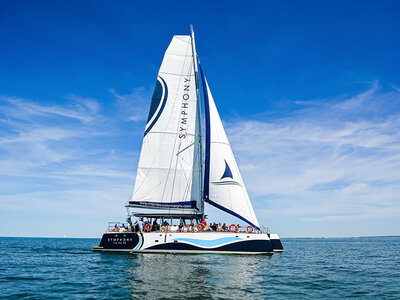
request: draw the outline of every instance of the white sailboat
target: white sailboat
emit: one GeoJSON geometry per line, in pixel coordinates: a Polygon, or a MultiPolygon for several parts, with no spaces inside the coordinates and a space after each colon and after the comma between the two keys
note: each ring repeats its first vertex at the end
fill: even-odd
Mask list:
{"type": "Polygon", "coordinates": [[[128,212],[129,230],[116,231],[118,226],[111,226],[103,236],[99,246],[93,249],[100,251],[163,252],[186,253],[235,253],[250,254],[271,253],[284,250],[278,235],[264,232],[260,226],[250,200],[209,87],[197,56],[194,34],[191,26],[191,35],[175,35],[166,51],[158,74],[145,129],[133,195],[126,205],[128,212]],[[169,227],[176,221],[185,225],[192,220],[198,225],[205,218],[204,203],[212,205],[222,211],[232,215],[248,224],[247,230],[240,232],[235,224],[225,231],[203,231],[204,226],[200,225],[190,231],[177,231],[169,227]],[[200,90],[198,67],[200,65],[200,74],[203,91],[205,114],[205,138],[203,142],[200,90]],[[141,218],[146,224],[145,229],[139,232],[131,223],[131,217],[141,218]]]}

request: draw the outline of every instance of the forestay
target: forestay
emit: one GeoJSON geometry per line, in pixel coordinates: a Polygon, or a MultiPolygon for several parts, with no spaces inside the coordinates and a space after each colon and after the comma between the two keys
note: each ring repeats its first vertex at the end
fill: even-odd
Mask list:
{"type": "Polygon", "coordinates": [[[220,209],[233,215],[248,223],[258,229],[259,225],[236,162],[213,98],[206,79],[200,66],[205,102],[206,126],[206,150],[204,178],[204,200],[220,209]]]}
{"type": "Polygon", "coordinates": [[[198,102],[196,98],[196,90],[192,49],[190,36],[174,36],[166,52],[159,71],[144,135],[133,196],[128,206],[139,207],[197,211],[201,206],[201,164],[199,134],[199,122],[197,118],[198,102]]]}

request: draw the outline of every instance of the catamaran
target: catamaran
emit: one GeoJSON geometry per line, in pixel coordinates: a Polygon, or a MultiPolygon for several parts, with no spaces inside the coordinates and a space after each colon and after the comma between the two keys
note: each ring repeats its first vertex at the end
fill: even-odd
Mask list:
{"type": "Polygon", "coordinates": [[[192,25],[190,35],[174,35],[165,53],[158,75],[145,128],[142,146],[132,198],[126,204],[128,215],[128,229],[120,228],[118,224],[111,222],[99,245],[93,248],[97,251],[119,251],[163,253],[218,253],[265,254],[283,250],[279,235],[270,233],[260,226],[250,200],[208,84],[196,52],[194,31],[192,25]],[[205,230],[205,203],[233,216],[248,224],[241,230],[234,223],[224,230],[205,230]],[[199,69],[203,92],[205,116],[205,128],[203,136],[199,74],[199,69]],[[132,217],[143,220],[144,224],[140,229],[131,222],[132,217]],[[175,222],[179,223],[181,227],[171,226],[175,222]],[[191,222],[190,230],[183,230],[191,222]]]}

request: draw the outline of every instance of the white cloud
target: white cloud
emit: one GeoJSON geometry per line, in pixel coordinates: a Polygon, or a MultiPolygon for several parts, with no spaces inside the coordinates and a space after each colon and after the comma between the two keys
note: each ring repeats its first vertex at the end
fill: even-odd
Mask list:
{"type": "Polygon", "coordinates": [[[315,103],[279,119],[259,120],[236,120],[226,123],[229,138],[238,160],[247,187],[254,200],[257,212],[261,219],[267,219],[275,215],[289,216],[302,220],[325,220],[382,218],[386,216],[400,216],[400,114],[397,110],[391,110],[387,108],[400,103],[400,91],[381,92],[379,84],[375,81],[369,89],[352,98],[315,103]]]}
{"type": "Polygon", "coordinates": [[[135,122],[142,121],[147,119],[151,96],[151,91],[143,87],[140,87],[133,90],[131,94],[122,95],[117,93],[114,89],[109,90],[117,100],[116,104],[118,109],[120,113],[124,118],[135,122]]]}
{"type": "Polygon", "coordinates": [[[73,95],[68,98],[74,101],[66,106],[52,105],[47,106],[38,104],[21,98],[3,97],[0,100],[9,104],[8,106],[4,105],[0,107],[0,109],[7,117],[11,117],[19,119],[30,119],[35,116],[46,116],[55,115],[78,120],[85,122],[89,122],[93,120],[99,109],[99,105],[95,99],[88,99],[74,95],[73,95]]]}
{"type": "MultiPolygon", "coordinates": [[[[37,215],[44,214],[45,218],[51,219],[52,214],[60,216],[72,216],[101,217],[109,214],[116,215],[124,212],[123,206],[131,192],[138,152],[130,149],[126,136],[132,134],[131,127],[125,129],[121,124],[118,112],[107,110],[107,116],[102,115],[100,103],[95,99],[71,95],[56,105],[48,105],[19,98],[5,97],[0,98],[0,207],[2,212],[17,212],[37,215]]],[[[97,229],[102,230],[104,223],[97,229]]]]}
{"type": "MultiPolygon", "coordinates": [[[[320,99],[311,102],[296,100],[303,108],[280,115],[278,120],[266,114],[247,119],[231,120],[225,123],[231,143],[260,221],[263,225],[274,223],[276,229],[290,235],[304,235],[298,231],[306,223],[315,228],[323,223],[336,222],[361,222],[370,220],[379,221],[400,216],[400,115],[398,107],[400,103],[400,90],[383,91],[378,82],[373,82],[370,89],[353,97],[340,99],[320,99]],[[291,224],[289,229],[284,230],[285,224],[291,224]]],[[[66,103],[55,105],[44,105],[18,98],[2,97],[3,103],[0,107],[0,177],[0,206],[2,210],[52,214],[57,213],[74,216],[101,216],[106,220],[112,215],[121,215],[123,205],[132,191],[132,185],[139,154],[138,143],[134,144],[127,136],[133,136],[134,127],[142,127],[147,115],[151,91],[140,87],[128,95],[120,95],[112,91],[115,98],[115,111],[108,111],[104,116],[98,100],[71,95],[66,103]],[[128,127],[124,125],[125,120],[133,120],[128,127]]]]}

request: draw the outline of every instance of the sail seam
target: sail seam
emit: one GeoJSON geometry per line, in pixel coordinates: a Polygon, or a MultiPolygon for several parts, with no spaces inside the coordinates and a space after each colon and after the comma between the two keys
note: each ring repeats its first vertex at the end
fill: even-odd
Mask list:
{"type": "Polygon", "coordinates": [[[182,36],[186,37],[190,37],[187,35],[174,35],[175,38],[181,41],[186,43],[191,44],[191,42],[189,42],[181,38],[182,36]]]}
{"type": "Polygon", "coordinates": [[[193,77],[196,75],[184,75],[176,73],[163,72],[161,71],[160,70],[159,74],[164,74],[176,76],[185,77],[193,77]]]}
{"type": "Polygon", "coordinates": [[[209,143],[214,144],[223,144],[228,146],[231,147],[229,143],[217,141],[213,141],[209,143]]]}
{"type": "Polygon", "coordinates": [[[170,52],[166,52],[167,55],[172,55],[184,57],[192,57],[192,55],[189,55],[177,54],[170,52]]]}
{"type": "MultiPolygon", "coordinates": [[[[148,132],[148,134],[152,134],[156,133],[161,134],[167,134],[176,135],[179,133],[173,132],[164,132],[154,131],[150,131],[152,132],[148,132]]],[[[196,136],[196,134],[191,133],[187,133],[187,136],[196,136]]]]}

